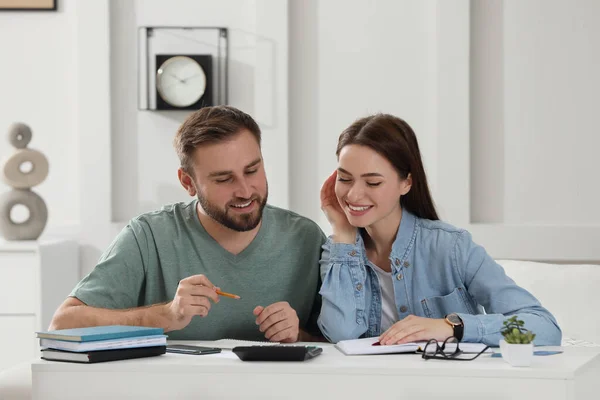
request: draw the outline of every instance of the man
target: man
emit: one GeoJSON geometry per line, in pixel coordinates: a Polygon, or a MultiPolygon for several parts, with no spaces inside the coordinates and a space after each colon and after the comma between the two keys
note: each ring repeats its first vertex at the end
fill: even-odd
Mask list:
{"type": "Polygon", "coordinates": [[[324,234],[315,223],[292,212],[267,205],[268,187],[260,148],[261,132],[255,121],[240,110],[228,106],[205,107],[193,113],[179,128],[174,142],[181,164],[178,173],[179,180],[189,195],[198,197],[189,203],[177,203],[132,219],[105,252],[94,270],[79,283],[54,315],[50,329],[119,324],[162,327],[169,333],[169,339],[211,340],[225,338],[287,342],[313,340],[312,334],[319,334],[316,321],[320,307],[318,292],[320,249],[325,240],[324,234]],[[238,300],[217,295],[218,289],[238,295],[242,298],[238,300]]]}

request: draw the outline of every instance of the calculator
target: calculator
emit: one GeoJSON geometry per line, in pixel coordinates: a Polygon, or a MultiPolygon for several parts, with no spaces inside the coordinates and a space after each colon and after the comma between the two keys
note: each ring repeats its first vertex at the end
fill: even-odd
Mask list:
{"type": "Polygon", "coordinates": [[[275,345],[263,346],[258,345],[254,346],[241,346],[235,347],[231,350],[243,361],[304,361],[315,357],[322,353],[323,349],[317,346],[303,346],[293,345],[289,346],[279,345],[275,345]]]}

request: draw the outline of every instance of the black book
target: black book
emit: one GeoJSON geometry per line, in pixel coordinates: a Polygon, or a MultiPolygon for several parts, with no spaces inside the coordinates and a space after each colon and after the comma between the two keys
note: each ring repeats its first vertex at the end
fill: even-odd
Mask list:
{"type": "Polygon", "coordinates": [[[92,363],[130,359],[157,356],[164,354],[166,351],[166,346],[153,346],[149,347],[143,347],[119,349],[83,352],[79,353],[52,349],[46,349],[42,350],[42,359],[54,361],[61,361],[81,363],[92,363]]]}

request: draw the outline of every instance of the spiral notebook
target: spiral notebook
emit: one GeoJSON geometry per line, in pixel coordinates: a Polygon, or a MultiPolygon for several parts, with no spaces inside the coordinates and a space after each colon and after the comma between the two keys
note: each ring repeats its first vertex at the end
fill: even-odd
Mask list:
{"type": "Polygon", "coordinates": [[[221,339],[213,342],[213,346],[218,348],[225,349],[233,349],[234,347],[247,346],[269,346],[280,345],[280,342],[258,341],[251,341],[231,339],[221,339]]]}

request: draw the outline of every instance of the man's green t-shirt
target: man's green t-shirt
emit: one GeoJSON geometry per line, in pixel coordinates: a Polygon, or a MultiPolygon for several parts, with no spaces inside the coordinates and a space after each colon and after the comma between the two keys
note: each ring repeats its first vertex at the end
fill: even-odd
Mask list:
{"type": "Polygon", "coordinates": [[[235,255],[222,248],[206,231],[200,222],[196,210],[197,199],[188,203],[176,203],[157,211],[141,215],[130,221],[104,253],[95,269],[78,284],[70,295],[90,306],[114,309],[124,309],[168,302],[173,299],[180,280],[193,275],[204,274],[214,284],[224,291],[242,296],[240,300],[222,297],[219,303],[213,304],[207,317],[194,317],[186,328],[168,333],[170,339],[212,340],[226,338],[253,340],[266,340],[259,330],[252,312],[256,306],[267,306],[275,302],[286,301],[297,311],[301,328],[317,334],[316,321],[320,309],[319,284],[319,262],[322,244],[327,239],[316,223],[292,212],[268,205],[264,209],[261,228],[251,244],[239,254],[235,255]]]}

